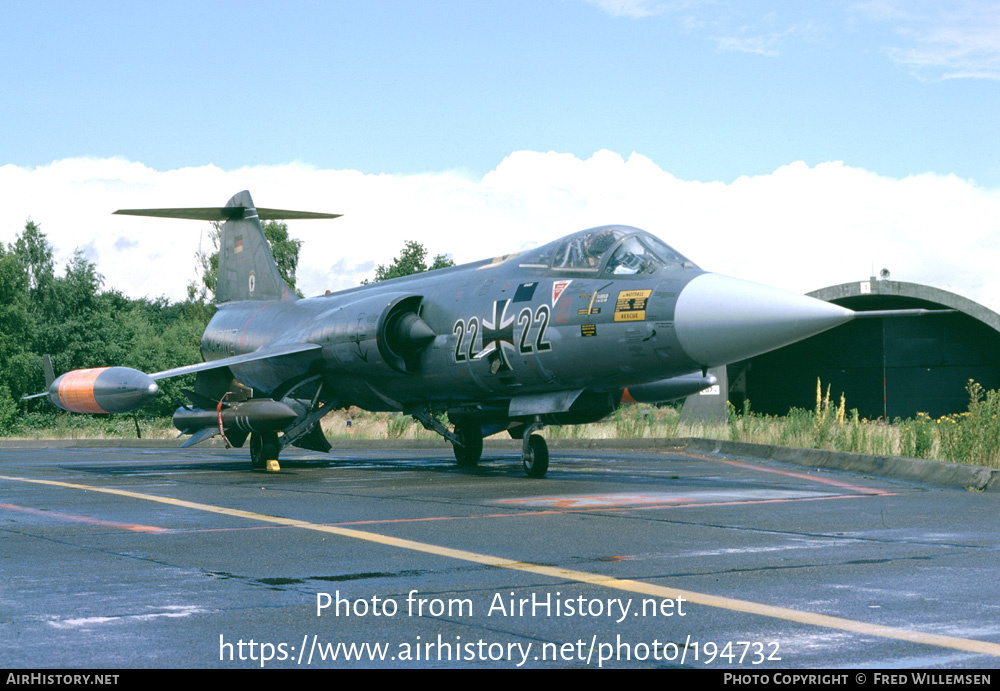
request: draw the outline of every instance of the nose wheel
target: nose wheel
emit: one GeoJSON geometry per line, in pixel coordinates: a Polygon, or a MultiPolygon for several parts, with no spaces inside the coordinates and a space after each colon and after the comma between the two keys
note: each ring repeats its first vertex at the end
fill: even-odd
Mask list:
{"type": "Polygon", "coordinates": [[[546,440],[533,432],[542,428],[541,424],[536,423],[529,426],[525,431],[522,443],[522,465],[527,475],[533,478],[541,478],[546,475],[549,463],[549,454],[546,440]]]}

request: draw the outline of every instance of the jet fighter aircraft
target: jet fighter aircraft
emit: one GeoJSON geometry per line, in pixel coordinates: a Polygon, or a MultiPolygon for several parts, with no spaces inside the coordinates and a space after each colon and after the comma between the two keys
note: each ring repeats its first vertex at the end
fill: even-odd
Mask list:
{"type": "Polygon", "coordinates": [[[203,334],[201,348],[204,362],[149,375],[124,367],[72,371],[57,378],[47,371],[49,401],[74,412],[127,412],[147,403],[157,392],[159,379],[197,372],[195,390],[186,392],[192,405],[178,409],[173,420],[190,445],[219,434],[239,448],[249,439],[252,466],[261,469],[289,445],[327,453],[331,449],[318,421],[331,410],[354,405],[370,411],[402,411],[451,442],[459,465],[474,465],[481,457],[484,437],[503,432],[522,440],[522,464],[529,477],[544,477],[549,463],[546,441],[536,433],[545,426],[599,421],[624,402],[661,402],[685,396],[716,384],[707,368],[745,359],[816,334],[854,318],[853,311],[808,297],[704,271],[655,236],[637,228],[615,225],[583,230],[523,253],[508,255],[299,300],[280,277],[261,227],[260,219],[332,218],[336,215],[257,208],[245,190],[219,208],[120,210],[119,214],[222,221],[216,313],[203,334]],[[450,430],[437,416],[445,412],[453,426],[450,430]]]}

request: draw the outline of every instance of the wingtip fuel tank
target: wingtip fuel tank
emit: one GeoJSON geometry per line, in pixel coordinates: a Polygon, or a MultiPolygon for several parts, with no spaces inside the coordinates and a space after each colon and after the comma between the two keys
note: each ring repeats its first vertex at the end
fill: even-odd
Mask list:
{"type": "Polygon", "coordinates": [[[97,414],[130,412],[144,406],[157,395],[159,387],[149,375],[129,367],[106,367],[74,370],[61,375],[52,382],[47,393],[48,400],[57,407],[72,412],[97,414]]]}

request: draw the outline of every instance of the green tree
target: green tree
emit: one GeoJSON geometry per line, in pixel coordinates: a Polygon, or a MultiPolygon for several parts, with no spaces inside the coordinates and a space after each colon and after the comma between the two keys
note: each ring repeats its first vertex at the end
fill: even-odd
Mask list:
{"type": "Polygon", "coordinates": [[[96,265],[84,258],[82,250],[76,249],[72,258],[66,265],[64,280],[60,282],[62,303],[64,311],[76,313],[82,310],[94,310],[97,306],[96,302],[98,293],[104,281],[103,277],[97,270],[96,265]]]}
{"type": "Polygon", "coordinates": [[[29,219],[26,223],[24,229],[10,249],[18,258],[26,273],[28,290],[33,294],[43,291],[50,285],[54,277],[54,263],[52,249],[39,225],[29,219]]]}
{"type": "MultiPolygon", "coordinates": [[[[454,261],[448,256],[441,254],[435,256],[430,267],[426,265],[425,261],[427,254],[426,248],[419,242],[409,240],[404,242],[404,247],[398,256],[388,265],[378,265],[373,282],[377,282],[394,278],[411,275],[427,271],[454,266],[454,261]]],[[[363,283],[369,283],[367,279],[363,283]]]]}
{"type": "Polygon", "coordinates": [[[18,409],[17,403],[12,396],[9,389],[6,384],[0,384],[0,435],[6,435],[15,432],[17,427],[18,409]]]}
{"type": "Polygon", "coordinates": [[[296,289],[296,273],[302,241],[289,238],[287,224],[279,221],[265,221],[262,226],[266,237],[271,248],[272,254],[280,274],[290,289],[296,292],[302,298],[301,294],[296,289]]]}
{"type": "MultiPolygon", "coordinates": [[[[302,240],[289,239],[287,223],[277,221],[265,221],[262,226],[280,275],[291,290],[302,298],[302,293],[296,289],[296,273],[302,240]]],[[[195,254],[201,271],[202,283],[200,287],[193,283],[189,284],[188,291],[189,300],[212,301],[217,287],[219,251],[222,223],[213,222],[209,237],[213,247],[211,252],[199,252],[195,254]]]]}
{"type": "Polygon", "coordinates": [[[28,284],[28,277],[14,252],[6,252],[0,244],[0,387],[10,393],[22,395],[31,382],[27,375],[30,368],[25,368],[25,360],[30,358],[30,349],[34,336],[35,322],[29,307],[28,284]]]}
{"type": "Polygon", "coordinates": [[[44,325],[52,321],[58,304],[55,294],[55,285],[58,280],[55,276],[53,250],[40,226],[29,219],[14,243],[8,245],[9,252],[0,258],[0,330],[4,333],[0,338],[0,380],[8,385],[10,393],[15,399],[27,393],[34,393],[42,372],[41,359],[33,354],[41,339],[44,325]]]}
{"type": "MultiPolygon", "coordinates": [[[[17,241],[6,247],[0,244],[0,434],[13,432],[25,417],[19,410],[31,410],[33,420],[54,420],[58,414],[43,398],[20,404],[20,396],[42,392],[44,385],[42,353],[51,354],[56,375],[83,367],[123,365],[151,373],[200,361],[200,337],[216,308],[196,300],[172,305],[165,297],[157,300],[129,299],[118,291],[103,289],[103,277],[78,249],[65,267],[64,276],[55,276],[53,251],[39,225],[29,221],[17,241]]],[[[181,388],[192,385],[193,375],[161,382],[161,393],[142,413],[168,417],[183,399],[181,388]]]]}
{"type": "Polygon", "coordinates": [[[35,353],[50,353],[56,370],[63,371],[84,367],[92,367],[118,363],[112,358],[116,353],[108,353],[109,343],[115,339],[112,333],[117,327],[114,321],[119,305],[127,299],[117,293],[117,303],[111,303],[111,296],[98,295],[104,279],[93,265],[78,248],[65,268],[65,276],[53,279],[48,291],[47,303],[40,312],[34,347],[35,353]]]}

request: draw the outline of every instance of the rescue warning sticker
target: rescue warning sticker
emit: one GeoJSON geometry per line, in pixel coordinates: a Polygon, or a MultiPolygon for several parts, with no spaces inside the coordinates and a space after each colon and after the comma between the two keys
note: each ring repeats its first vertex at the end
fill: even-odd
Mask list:
{"type": "Polygon", "coordinates": [[[646,303],[652,291],[648,290],[625,290],[618,293],[617,301],[615,306],[614,321],[618,322],[625,321],[641,321],[645,320],[646,303]]]}

